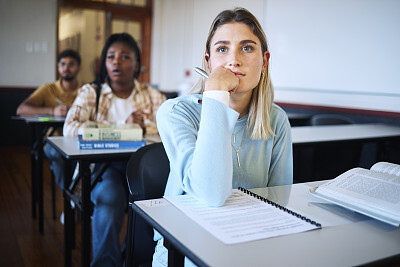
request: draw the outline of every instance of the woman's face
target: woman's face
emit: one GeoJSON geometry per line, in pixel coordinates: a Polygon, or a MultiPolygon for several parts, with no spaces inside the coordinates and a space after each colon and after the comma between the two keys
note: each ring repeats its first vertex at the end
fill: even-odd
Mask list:
{"type": "Polygon", "coordinates": [[[206,54],[206,58],[210,71],[218,67],[222,67],[230,69],[239,79],[239,85],[235,92],[245,92],[254,89],[258,84],[262,72],[268,64],[269,56],[269,52],[267,51],[263,54],[260,40],[251,30],[248,26],[243,23],[234,22],[221,25],[216,31],[210,43],[210,54],[206,54]]]}
{"type": "Polygon", "coordinates": [[[117,42],[111,45],[108,50],[106,56],[106,67],[109,79],[110,79],[111,83],[117,83],[121,84],[128,83],[132,83],[133,78],[135,73],[137,69],[137,64],[135,55],[132,49],[127,45],[123,43],[117,42]]]}

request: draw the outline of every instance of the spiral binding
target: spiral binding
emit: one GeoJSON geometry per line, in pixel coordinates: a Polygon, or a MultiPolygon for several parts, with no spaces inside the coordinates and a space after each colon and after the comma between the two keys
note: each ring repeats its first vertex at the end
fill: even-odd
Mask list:
{"type": "Polygon", "coordinates": [[[305,221],[318,227],[319,228],[321,228],[321,224],[314,221],[310,219],[280,205],[276,203],[254,193],[244,188],[240,187],[238,187],[239,190],[251,196],[256,198],[273,206],[290,214],[301,219],[301,220],[305,220],[305,221]]]}

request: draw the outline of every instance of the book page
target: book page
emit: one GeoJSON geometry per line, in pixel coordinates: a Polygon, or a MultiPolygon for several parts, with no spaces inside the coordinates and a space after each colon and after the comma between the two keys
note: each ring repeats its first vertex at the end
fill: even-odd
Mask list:
{"type": "Polygon", "coordinates": [[[383,173],[386,173],[391,175],[400,176],[400,165],[387,162],[378,162],[371,167],[371,170],[383,173]]]}
{"type": "Polygon", "coordinates": [[[348,171],[334,179],[320,186],[316,190],[316,192],[339,200],[345,202],[385,215],[400,220],[400,177],[388,175],[388,174],[372,171],[360,168],[355,168],[348,171]]]}
{"type": "Polygon", "coordinates": [[[226,244],[232,244],[256,240],[266,238],[297,233],[319,228],[316,226],[247,194],[235,188],[223,207],[209,207],[203,205],[189,195],[169,196],[165,196],[165,198],[221,241],[226,244]]]}

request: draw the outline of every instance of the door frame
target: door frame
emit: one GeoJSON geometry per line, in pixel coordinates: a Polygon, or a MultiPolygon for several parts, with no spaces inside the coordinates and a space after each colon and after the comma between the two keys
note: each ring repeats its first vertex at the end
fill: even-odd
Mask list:
{"type": "MultiPolygon", "coordinates": [[[[58,34],[59,12],[60,8],[74,8],[89,9],[103,11],[106,13],[105,38],[106,40],[111,34],[111,23],[112,19],[127,20],[138,21],[141,25],[141,38],[142,42],[141,53],[141,64],[143,68],[138,80],[142,82],[150,82],[150,65],[151,61],[150,57],[151,51],[151,40],[153,5],[153,0],[146,0],[146,5],[142,7],[126,5],[114,3],[79,0],[58,0],[57,15],[57,40],[58,38],[58,34]]],[[[58,54],[61,51],[57,51],[58,54]]]]}

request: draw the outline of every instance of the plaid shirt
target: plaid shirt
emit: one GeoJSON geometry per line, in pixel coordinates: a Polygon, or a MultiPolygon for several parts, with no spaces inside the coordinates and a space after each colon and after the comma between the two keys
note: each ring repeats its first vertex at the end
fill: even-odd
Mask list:
{"type": "MultiPolygon", "coordinates": [[[[96,86],[93,84],[87,84],[80,88],[77,96],[72,106],[69,110],[66,119],[63,130],[64,136],[75,136],[80,134],[86,122],[95,122],[108,123],[107,119],[107,114],[110,108],[112,96],[112,90],[108,83],[103,83],[100,96],[97,115],[96,112],[96,86]]],[[[146,130],[146,134],[153,134],[158,133],[156,125],[156,113],[161,104],[165,101],[165,96],[154,88],[135,80],[134,85],[132,103],[133,109],[136,111],[141,111],[145,113],[150,114],[149,121],[145,122],[146,130]]]]}

